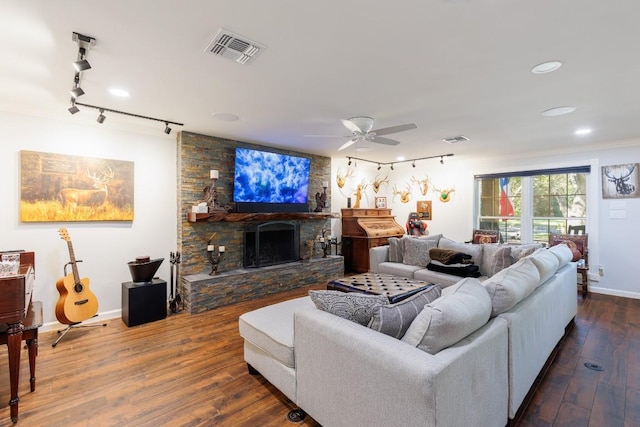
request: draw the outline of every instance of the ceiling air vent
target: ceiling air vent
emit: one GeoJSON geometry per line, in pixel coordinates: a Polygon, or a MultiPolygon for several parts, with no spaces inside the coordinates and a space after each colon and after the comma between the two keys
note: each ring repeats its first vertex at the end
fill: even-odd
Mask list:
{"type": "Polygon", "coordinates": [[[248,64],[260,51],[265,49],[266,47],[243,36],[234,33],[222,27],[206,47],[205,51],[234,61],[241,64],[248,64]]]}
{"type": "Polygon", "coordinates": [[[459,136],[453,137],[443,139],[443,141],[449,143],[449,144],[453,144],[461,142],[464,142],[469,140],[470,139],[462,135],[459,136]]]}

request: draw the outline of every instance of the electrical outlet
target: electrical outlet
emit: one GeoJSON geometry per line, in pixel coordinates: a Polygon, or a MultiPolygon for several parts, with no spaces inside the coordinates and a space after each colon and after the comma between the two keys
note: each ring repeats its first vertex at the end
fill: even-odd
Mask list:
{"type": "Polygon", "coordinates": [[[598,265],[598,273],[600,277],[604,276],[604,268],[601,264],[599,267],[598,265]]]}

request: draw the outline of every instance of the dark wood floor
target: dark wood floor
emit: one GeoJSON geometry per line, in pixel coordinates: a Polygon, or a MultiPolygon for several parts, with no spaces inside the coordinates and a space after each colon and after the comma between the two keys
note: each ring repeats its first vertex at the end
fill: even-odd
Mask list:
{"type": "MultiPolygon", "coordinates": [[[[287,421],[286,416],[293,405],[280,393],[259,376],[249,376],[242,358],[242,341],[238,334],[237,319],[240,314],[265,305],[306,294],[309,287],[195,315],[181,314],[173,315],[164,320],[129,328],[119,319],[110,320],[107,327],[74,330],[54,349],[51,344],[57,336],[55,332],[41,334],[37,373],[37,391],[29,394],[27,357],[23,350],[20,391],[21,397],[19,427],[44,426],[318,426],[311,418],[296,424],[287,421]]],[[[586,301],[579,297],[579,312],[575,327],[524,416],[521,426],[640,426],[640,301],[592,294],[586,301]],[[597,363],[606,369],[600,373],[584,368],[584,362],[597,363]]],[[[6,348],[0,348],[0,426],[9,426],[9,395],[6,348]]]]}

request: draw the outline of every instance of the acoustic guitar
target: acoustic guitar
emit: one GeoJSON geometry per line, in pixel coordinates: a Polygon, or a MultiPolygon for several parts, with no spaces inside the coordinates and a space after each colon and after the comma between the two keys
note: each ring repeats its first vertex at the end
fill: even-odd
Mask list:
{"type": "Polygon", "coordinates": [[[60,297],[56,305],[55,313],[59,322],[63,324],[76,324],[95,316],[98,310],[98,302],[96,297],[89,288],[89,278],[84,278],[80,279],[78,272],[77,265],[71,240],[67,231],[65,228],[59,228],[60,237],[67,242],[72,269],[72,273],[58,280],[56,284],[60,297]]]}

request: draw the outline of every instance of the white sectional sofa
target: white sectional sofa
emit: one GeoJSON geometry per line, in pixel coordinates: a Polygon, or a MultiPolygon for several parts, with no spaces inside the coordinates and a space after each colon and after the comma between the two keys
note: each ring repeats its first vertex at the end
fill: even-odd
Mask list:
{"type": "Polygon", "coordinates": [[[323,426],[465,426],[470,425],[503,426],[517,415],[531,386],[575,316],[577,308],[576,283],[576,268],[569,249],[561,245],[550,249],[540,249],[486,279],[460,279],[456,284],[445,287],[440,297],[427,304],[413,320],[401,340],[317,308],[310,297],[298,298],[243,314],[239,320],[240,333],[245,340],[245,361],[323,426]],[[432,346],[433,339],[453,340],[432,346]]]}

